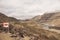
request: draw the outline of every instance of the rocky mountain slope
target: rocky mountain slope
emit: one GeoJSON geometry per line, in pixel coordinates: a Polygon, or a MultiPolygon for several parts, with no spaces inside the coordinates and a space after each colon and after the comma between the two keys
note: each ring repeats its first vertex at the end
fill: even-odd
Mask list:
{"type": "Polygon", "coordinates": [[[37,22],[41,20],[41,15],[39,15],[34,17],[31,19],[37,22]]]}
{"type": "MultiPolygon", "coordinates": [[[[0,14],[1,18],[0,16],[0,22],[2,22],[6,21],[10,22],[14,21],[15,23],[11,23],[13,26],[14,27],[9,30],[9,33],[1,32],[1,29],[0,32],[0,40],[23,40],[21,39],[26,40],[60,40],[60,34],[56,32],[52,31],[50,31],[42,29],[42,26],[44,25],[39,24],[42,22],[46,23],[44,22],[50,23],[51,19],[52,21],[54,17],[55,19],[55,15],[53,18],[50,18],[55,14],[56,16],[55,12],[54,14],[45,14],[42,16],[38,16],[32,19],[33,20],[29,19],[31,20],[26,20],[18,21],[17,19],[9,17],[1,13],[0,14]],[[15,38],[12,36],[15,35],[15,38]],[[47,21],[48,19],[49,21],[50,22],[47,21]],[[50,15],[50,16],[46,16],[49,15],[50,15]],[[41,22],[39,23],[37,22],[41,22]],[[37,19],[36,20],[36,18],[37,18],[37,19]],[[16,22],[16,21],[17,21],[18,22],[16,22]],[[52,15],[52,16],[51,16],[51,15],[52,15]]],[[[59,15],[59,14],[58,13],[58,15],[59,15]]],[[[10,25],[10,27],[11,27],[11,26],[10,25]]]]}
{"type": "Polygon", "coordinates": [[[12,21],[13,22],[14,21],[18,21],[16,18],[10,17],[7,16],[2,13],[0,13],[0,22],[9,21],[7,22],[12,21]]]}
{"type": "Polygon", "coordinates": [[[52,13],[46,13],[40,17],[38,16],[34,18],[37,22],[46,23],[51,24],[55,24],[53,25],[59,26],[60,24],[60,12],[54,12],[52,13]]]}

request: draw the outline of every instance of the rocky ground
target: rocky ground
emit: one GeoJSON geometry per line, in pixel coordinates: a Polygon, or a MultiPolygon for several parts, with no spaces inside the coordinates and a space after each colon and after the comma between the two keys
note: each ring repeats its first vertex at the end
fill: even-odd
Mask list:
{"type": "Polygon", "coordinates": [[[5,30],[3,31],[3,30],[0,30],[0,40],[60,40],[60,33],[58,29],[55,29],[56,27],[60,27],[60,25],[59,25],[60,23],[59,22],[60,22],[60,13],[58,12],[58,14],[54,13],[45,14],[41,16],[37,16],[33,18],[28,20],[17,20],[18,19],[12,18],[12,17],[9,17],[5,15],[0,13],[1,16],[0,18],[1,21],[0,22],[6,21],[9,22],[11,24],[9,25],[9,32],[6,33],[6,31],[5,30]],[[48,28],[48,29],[46,28],[45,27],[49,26],[48,27],[51,27],[51,28],[48,28]],[[45,24],[49,24],[49,25],[45,25],[45,24]],[[51,25],[54,24],[54,26],[51,25]],[[47,16],[47,15],[49,15],[47,16]],[[5,18],[4,18],[5,17],[5,18]],[[44,27],[44,28],[43,28],[44,27]],[[45,29],[44,28],[45,28],[45,29]]]}

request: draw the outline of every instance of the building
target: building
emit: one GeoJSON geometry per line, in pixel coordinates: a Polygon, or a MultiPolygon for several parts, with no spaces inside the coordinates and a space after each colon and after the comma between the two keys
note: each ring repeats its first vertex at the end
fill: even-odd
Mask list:
{"type": "Polygon", "coordinates": [[[9,22],[3,22],[1,23],[0,24],[0,30],[3,31],[8,32],[9,30],[9,22]]]}

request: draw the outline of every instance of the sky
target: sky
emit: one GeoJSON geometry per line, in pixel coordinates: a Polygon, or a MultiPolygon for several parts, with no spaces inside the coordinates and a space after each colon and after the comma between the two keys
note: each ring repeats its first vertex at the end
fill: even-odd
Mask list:
{"type": "Polygon", "coordinates": [[[60,0],[0,0],[0,12],[2,12],[8,16],[14,17],[18,19],[27,19],[31,18],[35,16],[44,14],[45,12],[49,12],[60,11],[60,0]]]}

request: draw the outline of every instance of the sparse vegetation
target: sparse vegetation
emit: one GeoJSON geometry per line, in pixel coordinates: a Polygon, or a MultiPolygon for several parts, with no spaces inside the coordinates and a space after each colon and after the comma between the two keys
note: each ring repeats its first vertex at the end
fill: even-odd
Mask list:
{"type": "MultiPolygon", "coordinates": [[[[43,27],[43,25],[41,25],[40,20],[41,22],[44,22],[43,20],[45,20],[45,22],[50,23],[51,21],[50,19],[51,19],[51,16],[55,15],[53,13],[50,15],[50,14],[48,14],[49,16],[46,16],[47,14],[46,15],[44,14],[45,16],[42,17],[42,19],[41,19],[41,15],[39,19],[36,19],[37,17],[35,18],[35,20],[33,20],[34,18],[27,21],[27,20],[21,20],[19,21],[17,19],[14,18],[12,18],[5,15],[4,14],[0,13],[1,16],[0,19],[1,21],[0,22],[4,22],[4,21],[7,21],[10,22],[10,25],[9,25],[9,33],[4,33],[4,32],[2,32],[0,33],[0,40],[15,40],[16,39],[16,40],[24,39],[24,40],[60,40],[60,34],[57,33],[57,32],[53,32],[53,31],[45,30],[41,28],[43,27]],[[49,20],[49,22],[47,21],[46,20],[49,20]],[[46,18],[46,17],[48,17],[46,18]],[[12,21],[12,20],[14,20],[12,21]],[[46,16],[46,17],[45,17],[46,16]],[[36,20],[37,20],[37,21],[36,20]],[[41,21],[42,20],[42,21],[41,21]],[[14,38],[15,37],[15,38],[14,38]]],[[[2,29],[0,24],[0,31],[4,29],[2,29]]],[[[54,16],[55,19],[55,16],[54,16]]],[[[56,15],[56,14],[55,14],[56,15]]],[[[52,18],[53,19],[53,18],[52,18]]]]}

